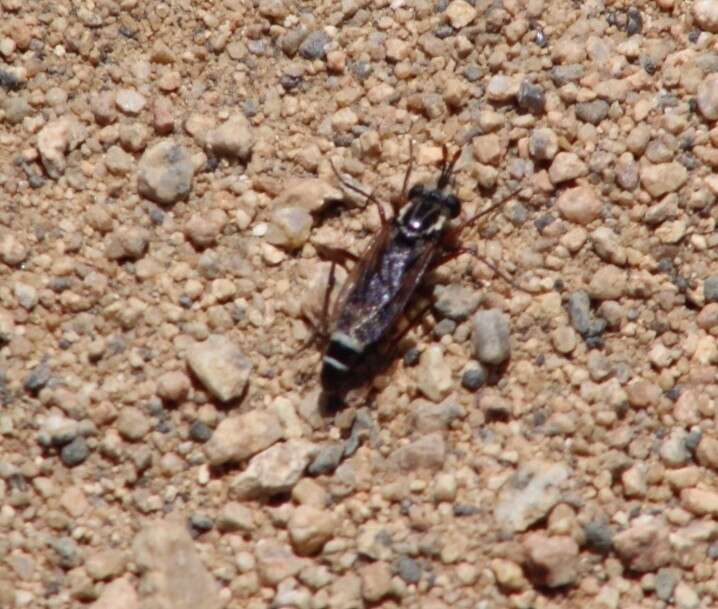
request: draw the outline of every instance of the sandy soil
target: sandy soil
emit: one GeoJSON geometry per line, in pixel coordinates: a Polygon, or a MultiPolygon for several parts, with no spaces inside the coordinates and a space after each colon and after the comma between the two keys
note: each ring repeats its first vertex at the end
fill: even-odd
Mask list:
{"type": "Polygon", "coordinates": [[[488,0],[296,2],[292,0],[0,2],[0,608],[338,608],[712,607],[718,605],[718,413],[718,266],[715,256],[718,179],[718,2],[676,0],[488,0]],[[340,246],[360,255],[380,228],[378,209],[338,182],[330,160],[350,183],[375,192],[389,214],[409,163],[410,140],[414,142],[415,181],[435,181],[444,146],[462,150],[453,187],[466,216],[507,197],[501,210],[464,234],[464,246],[475,249],[441,268],[432,279],[434,305],[391,366],[340,412],[329,415],[319,407],[319,349],[304,348],[321,305],[329,264],[317,254],[323,245],[340,246]]]}

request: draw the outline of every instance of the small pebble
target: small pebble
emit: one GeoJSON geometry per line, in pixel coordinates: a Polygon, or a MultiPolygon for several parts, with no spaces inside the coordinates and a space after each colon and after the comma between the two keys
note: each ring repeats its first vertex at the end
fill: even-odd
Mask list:
{"type": "Polygon", "coordinates": [[[609,108],[609,104],[604,100],[599,99],[589,102],[580,103],[576,105],[576,115],[579,120],[595,125],[597,125],[608,116],[609,108]]]}
{"type": "Polygon", "coordinates": [[[189,437],[194,441],[198,443],[206,443],[212,438],[212,430],[203,422],[199,420],[195,420],[191,425],[189,431],[189,437]]]}
{"type": "Polygon", "coordinates": [[[326,51],[326,47],[329,43],[329,38],[325,32],[321,31],[315,31],[306,36],[299,46],[298,51],[300,56],[307,60],[312,60],[324,58],[326,51]]]}
{"type": "Polygon", "coordinates": [[[504,362],[509,358],[511,350],[509,325],[506,316],[497,308],[477,313],[473,319],[472,341],[474,352],[478,360],[485,364],[498,365],[504,362]]]}
{"type": "Polygon", "coordinates": [[[73,467],[82,463],[86,460],[89,455],[89,449],[86,441],[83,437],[78,436],[71,442],[63,447],[60,452],[61,461],[68,467],[73,467]]]}
{"type": "Polygon", "coordinates": [[[164,140],[147,149],[140,159],[138,166],[138,190],[139,194],[159,204],[169,205],[187,197],[192,187],[194,168],[189,151],[181,145],[171,140],[164,140]]]}
{"type": "Polygon", "coordinates": [[[718,33],[718,7],[713,0],[695,0],[693,4],[693,16],[697,26],[706,31],[714,33],[718,33]]]}
{"type": "Polygon", "coordinates": [[[451,369],[445,361],[442,349],[439,345],[430,345],[422,354],[420,358],[419,364],[416,370],[419,390],[427,397],[433,401],[438,402],[448,395],[452,386],[452,378],[451,369]]]}
{"type": "Polygon", "coordinates": [[[200,381],[219,401],[226,402],[239,398],[245,391],[252,371],[252,364],[231,340],[225,336],[216,334],[209,337],[204,341],[196,343],[189,348],[186,356],[187,362],[192,371],[200,381]]]}
{"type": "Polygon", "coordinates": [[[133,89],[119,89],[115,96],[115,102],[118,108],[124,113],[128,115],[136,115],[140,113],[145,106],[147,102],[145,97],[137,91],[133,89]]]}
{"type": "Polygon", "coordinates": [[[704,296],[707,302],[718,302],[718,276],[711,276],[704,280],[703,290],[704,292],[704,296]]]}
{"type": "Polygon", "coordinates": [[[592,186],[579,186],[574,188],[568,189],[561,193],[557,201],[556,205],[559,212],[564,219],[582,225],[588,224],[599,217],[603,207],[603,203],[592,186]]]}
{"type": "Polygon", "coordinates": [[[461,381],[462,386],[469,391],[477,391],[486,381],[488,376],[486,370],[482,367],[474,367],[472,366],[463,373],[461,381]]]}
{"type": "Polygon", "coordinates": [[[460,284],[450,284],[446,286],[437,285],[434,290],[434,295],[435,299],[434,306],[437,311],[440,315],[453,321],[460,322],[466,320],[478,308],[481,297],[480,292],[460,284]]]}

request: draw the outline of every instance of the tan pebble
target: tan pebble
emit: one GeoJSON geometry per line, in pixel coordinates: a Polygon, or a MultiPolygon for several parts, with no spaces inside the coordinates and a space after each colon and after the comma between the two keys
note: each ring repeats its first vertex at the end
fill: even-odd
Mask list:
{"type": "Polygon", "coordinates": [[[492,77],[487,85],[486,94],[489,101],[504,102],[510,101],[518,95],[520,84],[520,80],[515,77],[500,74],[492,77]]]}
{"type": "Polygon", "coordinates": [[[705,435],[701,438],[696,451],[696,455],[700,464],[704,466],[718,471],[718,439],[705,435]]]}
{"type": "Polygon", "coordinates": [[[646,165],[641,168],[640,175],[641,183],[647,192],[655,199],[659,198],[668,193],[678,191],[688,179],[688,172],[684,166],[676,162],[663,163],[646,165]]]}
{"type": "Polygon", "coordinates": [[[698,27],[709,32],[718,33],[718,7],[714,1],[715,0],[696,0],[693,4],[693,16],[698,27]]]}
{"type": "Polygon", "coordinates": [[[578,178],[587,175],[588,169],[585,163],[575,153],[567,152],[559,152],[555,157],[549,169],[549,178],[553,184],[558,184],[578,178]]]}
{"type": "Polygon", "coordinates": [[[559,353],[568,354],[574,350],[577,344],[577,335],[574,329],[570,326],[560,326],[553,331],[551,337],[553,346],[559,353]]]}
{"type": "Polygon", "coordinates": [[[619,300],[623,295],[626,289],[627,275],[625,271],[613,265],[606,265],[601,267],[594,273],[592,278],[588,287],[588,291],[591,297],[600,300],[619,300]]]}
{"type": "Polygon", "coordinates": [[[228,417],[221,422],[206,445],[205,449],[211,465],[216,466],[231,461],[242,461],[264,450],[282,438],[283,434],[279,419],[272,413],[253,410],[241,415],[228,417]]]}
{"type": "Polygon", "coordinates": [[[690,512],[698,516],[703,516],[708,515],[714,517],[718,517],[718,493],[698,488],[690,488],[682,490],[680,495],[681,505],[690,512]]]}
{"type": "Polygon", "coordinates": [[[437,345],[430,345],[421,356],[418,368],[419,386],[420,391],[427,397],[433,401],[437,402],[447,396],[451,389],[452,385],[452,378],[451,369],[445,361],[441,347],[437,345]]]}
{"type": "Polygon", "coordinates": [[[187,396],[191,386],[189,377],[184,372],[178,371],[171,371],[164,374],[157,379],[157,392],[158,396],[165,400],[172,402],[178,402],[184,400],[187,396]]]}
{"type": "Polygon", "coordinates": [[[115,96],[115,102],[118,108],[124,113],[130,115],[138,115],[146,105],[146,99],[144,96],[134,89],[119,89],[115,96]]]}
{"type": "Polygon", "coordinates": [[[186,356],[187,362],[195,375],[200,381],[215,397],[224,402],[240,397],[244,392],[248,383],[252,368],[252,364],[229,338],[223,335],[214,334],[202,342],[195,343],[188,348],[186,356]]]}
{"type": "Polygon", "coordinates": [[[519,592],[525,589],[529,585],[523,574],[521,567],[516,563],[509,560],[497,558],[491,561],[490,566],[498,583],[500,588],[508,592],[519,592]]]}
{"type": "Polygon", "coordinates": [[[498,165],[502,158],[505,152],[505,148],[502,144],[497,134],[489,134],[474,138],[472,146],[474,158],[483,164],[498,165]]]}
{"type": "Polygon", "coordinates": [[[559,212],[564,219],[583,225],[587,224],[599,217],[602,210],[603,204],[593,187],[589,186],[579,186],[565,191],[560,195],[556,204],[559,212]]]}
{"type": "Polygon", "coordinates": [[[329,495],[324,487],[311,478],[302,478],[295,486],[292,490],[292,499],[296,502],[303,505],[308,505],[317,508],[323,508],[327,507],[329,500],[329,495]]]}
{"type": "Polygon", "coordinates": [[[326,542],[333,537],[337,523],[335,517],[330,511],[307,505],[299,505],[293,512],[288,524],[288,529],[291,542],[294,549],[299,555],[311,555],[319,552],[326,542]]]}
{"type": "Polygon", "coordinates": [[[273,211],[270,223],[265,238],[271,244],[291,250],[297,249],[303,245],[309,237],[313,222],[311,215],[304,207],[281,207],[273,211]]]}
{"type": "Polygon", "coordinates": [[[626,392],[628,401],[631,406],[635,408],[643,408],[655,405],[658,401],[662,392],[660,387],[654,383],[644,380],[637,380],[626,386],[626,392]]]}
{"type": "Polygon", "coordinates": [[[672,552],[668,537],[668,529],[665,523],[659,518],[650,516],[642,516],[632,521],[629,528],[617,534],[614,538],[614,547],[619,557],[626,566],[635,571],[642,573],[654,571],[670,562],[672,556],[672,552]]]}
{"type": "Polygon", "coordinates": [[[477,12],[476,8],[464,0],[453,0],[446,9],[446,15],[452,27],[457,30],[462,28],[468,25],[476,18],[477,12]]]}
{"type": "Polygon", "coordinates": [[[549,537],[540,533],[533,533],[527,537],[523,544],[527,554],[527,564],[531,575],[535,577],[540,584],[552,588],[563,586],[574,582],[578,571],[577,567],[578,547],[576,543],[571,537],[563,536],[549,537]]]}

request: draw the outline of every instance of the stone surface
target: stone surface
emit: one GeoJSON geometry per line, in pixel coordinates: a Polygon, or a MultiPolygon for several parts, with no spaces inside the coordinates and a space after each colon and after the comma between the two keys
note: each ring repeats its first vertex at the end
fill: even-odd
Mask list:
{"type": "Polygon", "coordinates": [[[208,337],[205,341],[195,343],[188,349],[186,357],[189,367],[206,389],[220,401],[225,402],[239,398],[245,392],[252,370],[252,363],[230,339],[222,335],[215,334],[208,337]]]}
{"type": "Polygon", "coordinates": [[[532,578],[536,580],[540,585],[544,585],[549,588],[556,588],[574,583],[578,573],[578,560],[579,551],[578,546],[572,538],[567,536],[549,537],[541,533],[535,533],[528,536],[524,542],[524,546],[527,556],[527,570],[532,578]]]}
{"type": "Polygon", "coordinates": [[[653,571],[669,563],[672,554],[668,536],[668,530],[663,521],[656,517],[648,516],[641,516],[633,521],[628,528],[615,536],[613,542],[616,552],[624,564],[631,570],[642,573],[653,571]]]}
{"type": "Polygon", "coordinates": [[[714,33],[718,33],[718,8],[713,0],[696,0],[693,4],[693,15],[696,25],[703,30],[714,33]]]}
{"type": "Polygon", "coordinates": [[[298,574],[307,563],[305,559],[297,557],[288,546],[274,539],[263,539],[258,541],[255,547],[256,566],[260,581],[266,585],[273,586],[281,581],[298,574]]]}
{"type": "Polygon", "coordinates": [[[449,394],[452,386],[452,378],[451,369],[445,361],[441,347],[437,345],[430,345],[421,355],[417,371],[417,380],[419,390],[428,398],[436,402],[440,401],[449,394]]]}
{"type": "Polygon", "coordinates": [[[588,224],[599,217],[603,207],[603,203],[592,186],[577,186],[561,193],[557,201],[556,206],[561,216],[567,220],[582,225],[588,224]]]}
{"type": "Polygon", "coordinates": [[[472,344],[475,355],[483,364],[496,365],[502,364],[509,358],[511,350],[510,337],[510,331],[507,319],[503,312],[498,309],[481,311],[474,316],[472,328],[472,344]]]}
{"type": "Polygon", "coordinates": [[[559,152],[555,157],[549,169],[549,178],[553,184],[558,184],[576,179],[587,175],[588,169],[585,163],[575,153],[565,152],[559,152]]]}
{"type": "Polygon", "coordinates": [[[128,577],[123,577],[114,580],[106,585],[98,599],[90,605],[90,609],[140,609],[140,601],[136,590],[128,577]]]}
{"type": "Polygon", "coordinates": [[[172,140],[168,139],[159,142],[146,150],[138,163],[137,184],[139,194],[160,204],[169,205],[188,197],[192,187],[194,174],[194,167],[188,150],[180,144],[172,140]]]}
{"type": "Polygon", "coordinates": [[[390,463],[401,470],[406,471],[411,471],[423,469],[439,470],[443,466],[446,454],[446,449],[444,439],[440,433],[432,433],[424,436],[412,442],[394,450],[389,459],[390,463]]]}
{"type": "Polygon", "coordinates": [[[360,571],[362,597],[369,603],[375,603],[387,596],[392,592],[392,574],[390,565],[383,561],[377,561],[364,566],[360,571]]]}
{"type": "Polygon", "coordinates": [[[688,179],[688,172],[684,166],[676,162],[654,164],[646,165],[641,168],[640,175],[641,184],[650,195],[655,199],[657,199],[668,193],[678,191],[688,179]]]}
{"type": "Polygon", "coordinates": [[[73,116],[64,116],[46,124],[39,132],[37,138],[37,146],[43,166],[49,177],[57,179],[66,171],[66,154],[79,146],[86,138],[86,127],[73,116]]]}
{"type": "Polygon", "coordinates": [[[265,237],[269,243],[290,250],[295,250],[301,247],[309,238],[313,222],[311,215],[304,207],[281,207],[272,212],[271,221],[268,225],[267,232],[265,237]]]}
{"type": "Polygon", "coordinates": [[[311,555],[320,551],[326,542],[334,536],[336,525],[336,520],[333,514],[327,510],[320,509],[307,505],[299,505],[293,512],[288,524],[288,529],[292,546],[298,555],[311,555]]]}
{"type": "Polygon", "coordinates": [[[231,483],[231,493],[238,499],[264,498],[291,491],[312,459],[316,455],[317,449],[315,445],[304,440],[296,439],[277,444],[258,454],[251,459],[245,471],[235,477],[231,483]]]}
{"type": "Polygon", "coordinates": [[[187,529],[177,521],[166,519],[147,522],[135,538],[132,546],[134,560],[140,571],[143,580],[141,601],[143,606],[151,606],[160,609],[218,609],[221,605],[218,586],[199,557],[187,529]]]}
{"type": "Polygon", "coordinates": [[[249,161],[255,141],[252,125],[243,114],[236,113],[231,116],[208,134],[207,143],[210,151],[214,154],[221,157],[235,158],[243,162],[249,161]]]}
{"type": "Polygon", "coordinates": [[[272,412],[253,410],[244,414],[228,417],[221,422],[206,445],[206,452],[210,465],[217,466],[232,461],[238,462],[246,460],[269,447],[283,437],[283,430],[279,419],[272,412]]]}
{"type": "Polygon", "coordinates": [[[560,463],[548,463],[537,461],[532,461],[519,467],[516,473],[512,475],[500,489],[494,513],[497,523],[502,529],[512,532],[518,532],[526,530],[531,525],[547,515],[550,510],[562,499],[563,489],[569,481],[571,473],[567,467],[560,463]]]}

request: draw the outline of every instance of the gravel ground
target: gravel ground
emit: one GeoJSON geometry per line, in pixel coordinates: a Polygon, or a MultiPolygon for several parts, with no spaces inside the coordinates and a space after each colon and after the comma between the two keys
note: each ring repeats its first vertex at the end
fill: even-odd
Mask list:
{"type": "Polygon", "coordinates": [[[399,607],[429,609],[711,607],[718,605],[718,382],[718,265],[715,257],[718,180],[718,3],[713,0],[487,0],[294,2],[289,0],[35,2],[0,0],[0,608],[162,609],[399,607]],[[378,211],[338,183],[329,164],[388,203],[399,194],[413,139],[417,178],[435,178],[443,144],[462,148],[454,187],[467,215],[514,192],[502,210],[464,237],[480,256],[463,255],[435,273],[434,310],[411,336],[410,348],[345,409],[330,416],[319,408],[318,350],[303,347],[319,309],[329,269],[316,250],[339,244],[359,254],[379,228],[378,211]],[[481,259],[493,261],[511,281],[498,276],[481,259]]]}

